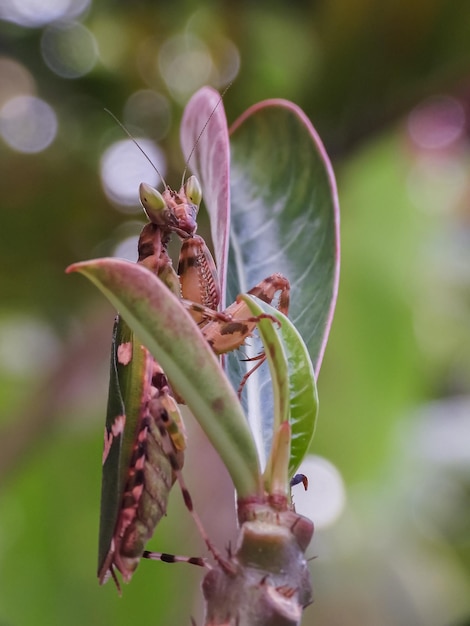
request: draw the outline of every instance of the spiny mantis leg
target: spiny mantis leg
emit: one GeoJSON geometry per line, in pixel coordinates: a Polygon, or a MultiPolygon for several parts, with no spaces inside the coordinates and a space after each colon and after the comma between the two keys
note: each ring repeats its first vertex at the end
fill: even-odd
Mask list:
{"type": "MultiPolygon", "coordinates": [[[[237,298],[236,302],[229,306],[223,313],[231,318],[228,322],[218,319],[214,319],[208,322],[201,330],[206,339],[216,354],[222,354],[240,348],[247,338],[251,336],[258,321],[264,318],[269,319],[278,324],[276,319],[267,314],[256,317],[251,316],[248,307],[241,299],[237,298]]],[[[277,309],[287,315],[288,311],[290,286],[288,280],[280,274],[273,274],[248,291],[249,295],[254,295],[270,305],[279,291],[280,293],[277,309]]],[[[259,363],[243,378],[242,387],[248,376],[263,363],[266,357],[264,353],[255,358],[259,359],[259,363]]]]}
{"type": "MultiPolygon", "coordinates": [[[[274,274],[266,278],[251,289],[248,293],[257,297],[269,304],[271,304],[277,292],[280,292],[277,308],[284,314],[288,314],[289,303],[290,285],[288,280],[280,274],[274,274]]],[[[238,397],[241,398],[244,387],[248,379],[266,360],[266,354],[263,352],[250,360],[258,362],[245,374],[240,382],[237,392],[238,397]]],[[[242,338],[244,344],[245,339],[252,334],[254,327],[248,329],[248,334],[242,338]]],[[[237,317],[241,312],[233,310],[232,316],[237,317]]],[[[204,334],[209,334],[211,328],[202,329],[204,334]]],[[[279,322],[274,318],[271,318],[277,323],[279,322]]],[[[240,304],[237,298],[236,305],[240,304]]],[[[230,306],[226,312],[230,311],[230,306]]],[[[224,329],[220,329],[222,334],[224,329]]],[[[247,306],[242,302],[243,306],[247,306]]]]}
{"type": "MultiPolygon", "coordinates": [[[[183,241],[179,257],[178,272],[181,288],[181,292],[183,299],[193,302],[213,311],[217,311],[220,300],[220,291],[216,266],[212,256],[203,238],[196,235],[183,241]]],[[[192,310],[193,317],[198,324],[206,320],[198,311],[192,310]]]]}
{"type": "MultiPolygon", "coordinates": [[[[257,316],[252,316],[236,318],[230,313],[230,307],[223,311],[215,311],[200,304],[181,297],[182,304],[192,313],[195,313],[203,318],[199,325],[203,331],[203,324],[212,321],[219,325],[224,325],[226,332],[230,332],[229,327],[234,324],[237,328],[240,323],[248,323],[253,325],[253,328],[262,319],[270,319],[277,324],[277,320],[269,314],[261,314],[257,316]]],[[[239,346],[236,346],[225,351],[230,351],[239,346]]],[[[217,352],[218,354],[222,354],[222,352],[217,352]]]]}
{"type": "MultiPolygon", "coordinates": [[[[252,316],[246,304],[239,298],[226,309],[220,312],[211,309],[204,305],[194,301],[186,299],[184,292],[182,302],[190,311],[203,318],[199,325],[204,336],[216,354],[220,355],[232,351],[241,347],[246,339],[251,336],[258,322],[262,319],[270,319],[275,323],[279,322],[269,314],[264,314],[257,316],[252,316]]],[[[248,291],[248,294],[253,295],[270,304],[274,299],[276,293],[281,291],[277,309],[287,315],[288,311],[290,286],[288,280],[280,274],[273,274],[248,291]]]]}
{"type": "MultiPolygon", "coordinates": [[[[205,242],[202,237],[194,236],[183,241],[178,268],[183,303],[187,306],[215,353],[219,355],[239,348],[252,333],[257,322],[264,318],[269,318],[276,322],[278,321],[268,315],[255,317],[251,316],[246,304],[238,299],[223,312],[215,311],[220,300],[215,264],[205,242]]],[[[288,314],[290,286],[288,280],[279,274],[273,274],[262,281],[248,292],[270,304],[279,291],[278,309],[285,314],[288,314]]],[[[239,385],[238,394],[240,398],[244,386],[249,377],[266,359],[263,353],[253,359],[259,361],[243,378],[239,385]]]]}
{"type": "Polygon", "coordinates": [[[239,386],[237,390],[237,395],[239,399],[241,399],[242,393],[246,383],[251,375],[265,362],[266,356],[264,352],[256,356],[246,359],[241,360],[245,362],[257,361],[255,365],[245,374],[240,382],[239,386]]]}

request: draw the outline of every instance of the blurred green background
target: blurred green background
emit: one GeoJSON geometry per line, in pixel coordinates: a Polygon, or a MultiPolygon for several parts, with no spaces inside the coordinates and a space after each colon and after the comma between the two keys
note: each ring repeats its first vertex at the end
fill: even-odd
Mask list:
{"type": "MultiPolygon", "coordinates": [[[[124,208],[104,195],[103,153],[124,135],[103,109],[111,109],[136,135],[157,141],[166,157],[166,180],[177,187],[184,166],[179,147],[179,122],[186,100],[204,83],[220,89],[233,80],[224,102],[229,122],[261,98],[284,97],[302,106],[323,138],[336,170],[342,211],[342,270],[337,312],[319,381],[321,412],[312,452],[327,459],[341,474],[346,496],[342,508],[317,532],[310,548],[316,602],[306,610],[303,623],[333,626],[463,626],[470,623],[470,240],[469,219],[470,11],[465,0],[349,0],[245,2],[121,2],[82,0],[4,0],[0,11],[0,626],[111,624],[189,624],[191,615],[201,624],[198,568],[144,562],[120,599],[110,584],[100,589],[95,578],[102,443],[113,310],[82,278],[64,275],[64,267],[75,261],[109,253],[144,222],[137,206],[124,208]]],[[[234,535],[230,484],[192,421],[187,475],[198,507],[221,548],[234,535]],[[212,514],[220,495],[220,513],[212,514]]],[[[203,549],[175,488],[169,513],[150,544],[153,550],[198,554],[203,549]]]]}

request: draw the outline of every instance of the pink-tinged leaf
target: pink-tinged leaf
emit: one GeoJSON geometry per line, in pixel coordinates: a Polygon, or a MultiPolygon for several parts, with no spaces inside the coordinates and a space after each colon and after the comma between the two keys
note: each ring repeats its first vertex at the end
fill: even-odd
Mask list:
{"type": "MultiPolygon", "coordinates": [[[[339,211],[336,184],[331,165],[322,143],[308,118],[295,104],[282,100],[268,100],[251,107],[230,128],[231,164],[231,232],[228,275],[228,297],[230,301],[275,272],[282,272],[291,282],[289,316],[306,344],[317,376],[319,371],[331,324],[337,295],[339,268],[339,211]]],[[[246,405],[250,423],[264,424],[261,436],[269,451],[273,409],[268,372],[260,369],[248,380],[246,405]]],[[[242,375],[239,360],[229,355],[229,376],[235,385],[242,375]]]]}
{"type": "Polygon", "coordinates": [[[291,282],[291,303],[289,316],[309,347],[311,357],[318,375],[332,320],[336,301],[339,273],[339,206],[335,178],[330,161],[319,136],[304,112],[293,103],[279,99],[260,102],[246,111],[230,128],[230,140],[232,152],[231,173],[232,208],[232,234],[241,248],[242,263],[237,264],[244,291],[274,272],[282,272],[291,282]]]}
{"type": "Polygon", "coordinates": [[[203,200],[210,216],[211,230],[222,298],[221,307],[225,307],[226,270],[228,253],[228,243],[230,224],[230,150],[226,117],[220,94],[212,88],[204,87],[194,94],[186,106],[181,123],[181,142],[184,156],[189,160],[189,168],[200,180],[203,192],[203,200]]]}

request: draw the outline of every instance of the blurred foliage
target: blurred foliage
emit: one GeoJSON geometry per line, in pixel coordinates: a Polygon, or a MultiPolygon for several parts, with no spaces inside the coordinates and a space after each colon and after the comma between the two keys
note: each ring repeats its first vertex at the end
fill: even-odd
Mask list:
{"type": "MultiPolygon", "coordinates": [[[[57,75],[44,60],[44,34],[51,24],[29,27],[8,21],[8,9],[29,4],[8,0],[0,8],[0,106],[15,93],[2,61],[14,61],[26,70],[30,86],[21,91],[44,98],[58,115],[58,135],[49,148],[36,154],[20,154],[1,141],[0,304],[0,625],[189,623],[190,614],[201,620],[196,598],[200,572],[185,567],[143,562],[121,600],[110,585],[100,590],[95,579],[102,432],[106,399],[108,358],[113,312],[84,281],[63,275],[66,264],[111,252],[135,217],[116,212],[100,187],[99,165],[102,152],[123,133],[102,110],[108,107],[132,129],[159,141],[168,159],[167,181],[177,187],[183,167],[177,132],[184,102],[204,82],[219,88],[236,79],[224,101],[229,121],[259,99],[282,96],[298,103],[313,121],[335,163],[342,208],[343,265],[337,313],[319,382],[320,418],[313,449],[337,465],[347,485],[347,506],[337,523],[317,533],[311,551],[316,601],[305,614],[304,624],[457,626],[470,620],[470,555],[469,292],[468,135],[470,56],[470,14],[465,0],[284,2],[93,2],[78,19],[97,40],[98,60],[91,71],[75,78],[57,75]],[[427,98],[444,94],[455,99],[465,116],[458,137],[433,151],[417,143],[410,132],[410,112],[427,98]],[[169,119],[133,118],[128,107],[130,95],[144,88],[160,93],[168,104],[169,119]]],[[[232,512],[224,514],[224,495],[231,502],[229,483],[215,484],[214,457],[204,448],[188,460],[208,467],[186,472],[204,518],[204,500],[221,501],[218,518],[206,520],[211,533],[226,540],[232,512]]],[[[175,492],[168,518],[159,526],[152,549],[197,554],[202,548],[175,492]]]]}

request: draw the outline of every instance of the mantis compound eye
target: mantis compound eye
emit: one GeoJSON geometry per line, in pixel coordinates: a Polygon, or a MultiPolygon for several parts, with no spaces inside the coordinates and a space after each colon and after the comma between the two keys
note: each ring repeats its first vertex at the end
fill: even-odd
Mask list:
{"type": "Polygon", "coordinates": [[[141,183],[139,187],[139,195],[140,201],[150,221],[155,224],[164,226],[166,223],[167,205],[162,195],[156,189],[145,183],[141,183]]]}
{"type": "Polygon", "coordinates": [[[184,186],[185,195],[192,203],[199,207],[202,199],[202,190],[199,181],[195,176],[191,176],[186,182],[184,186]]]}

